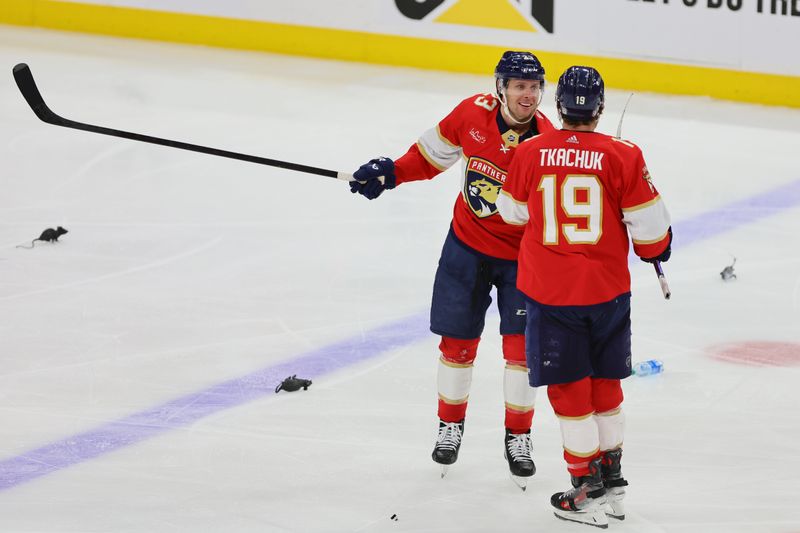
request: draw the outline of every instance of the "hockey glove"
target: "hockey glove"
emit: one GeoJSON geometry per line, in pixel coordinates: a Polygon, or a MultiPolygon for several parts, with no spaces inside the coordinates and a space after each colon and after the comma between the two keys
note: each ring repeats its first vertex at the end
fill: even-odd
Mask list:
{"type": "Polygon", "coordinates": [[[352,174],[356,181],[350,182],[350,186],[351,192],[360,194],[371,200],[378,197],[387,189],[393,189],[396,185],[396,177],[394,173],[394,164],[393,160],[385,157],[381,157],[371,160],[360,167],[352,174]],[[383,183],[379,180],[380,176],[384,178],[383,183]]]}
{"type": "Polygon", "coordinates": [[[654,263],[658,261],[663,262],[667,262],[671,255],[672,230],[670,226],[668,229],[669,240],[667,246],[663,252],[659,255],[655,257],[649,258],[640,257],[643,262],[654,263]]]}

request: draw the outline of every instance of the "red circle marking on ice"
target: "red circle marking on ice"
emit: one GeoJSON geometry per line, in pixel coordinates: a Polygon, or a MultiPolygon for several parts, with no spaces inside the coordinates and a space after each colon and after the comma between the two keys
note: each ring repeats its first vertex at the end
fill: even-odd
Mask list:
{"type": "Polygon", "coordinates": [[[800,365],[800,343],[757,341],[745,341],[736,343],[731,343],[715,346],[710,349],[710,354],[712,358],[722,361],[753,366],[761,366],[784,367],[800,365]]]}

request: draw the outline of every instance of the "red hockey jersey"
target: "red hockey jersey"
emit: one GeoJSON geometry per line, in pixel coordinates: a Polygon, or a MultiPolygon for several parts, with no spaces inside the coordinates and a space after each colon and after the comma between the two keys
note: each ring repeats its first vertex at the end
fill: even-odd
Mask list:
{"type": "Polygon", "coordinates": [[[462,159],[464,164],[462,176],[461,193],[454,204],[453,229],[459,240],[480,253],[500,259],[516,260],[523,228],[505,223],[497,211],[496,202],[499,191],[505,180],[508,167],[520,142],[534,135],[554,129],[551,122],[537,110],[535,117],[535,129],[521,137],[505,123],[500,112],[500,103],[492,94],[478,94],[464,100],[434,128],[425,132],[406,154],[395,161],[397,184],[432,178],[462,159]]]}
{"type": "Polygon", "coordinates": [[[633,241],[635,253],[641,257],[655,257],[664,251],[669,241],[670,218],[664,203],[653,184],[640,149],[632,143],[599,133],[564,130],[554,130],[533,138],[519,147],[498,201],[499,212],[507,222],[525,227],[520,253],[517,286],[527,296],[544,305],[590,305],[608,301],[630,290],[630,276],[628,268],[629,232],[633,241]]]}

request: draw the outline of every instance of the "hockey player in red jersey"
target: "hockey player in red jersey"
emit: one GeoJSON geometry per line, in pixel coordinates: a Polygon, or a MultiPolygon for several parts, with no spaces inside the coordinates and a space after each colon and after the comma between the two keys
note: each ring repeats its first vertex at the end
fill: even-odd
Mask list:
{"type": "Polygon", "coordinates": [[[666,261],[670,255],[672,237],[669,214],[649,175],[641,150],[633,143],[595,132],[604,103],[604,84],[600,75],[593,67],[570,67],[560,78],[555,97],[563,128],[543,133],[519,147],[496,205],[505,221],[525,228],[519,256],[518,288],[525,294],[527,310],[526,347],[531,386],[547,385],[550,402],[560,421],[564,452],[573,488],[553,495],[551,501],[557,517],[605,528],[609,517],[624,519],[623,499],[627,482],[620,471],[624,426],[621,380],[631,375],[630,278],[628,267],[629,232],[635,253],[647,262],[666,261]]]}
{"type": "Polygon", "coordinates": [[[537,110],[544,88],[544,69],[533,53],[506,51],[495,68],[495,94],[478,94],[465,99],[435,127],[425,132],[406,154],[395,161],[387,158],[373,159],[355,171],[351,191],[375,199],[385,190],[407,182],[431,179],[461,160],[464,164],[461,190],[455,201],[452,224],[444,245],[434,283],[431,312],[431,331],[441,336],[437,382],[439,431],[432,457],[444,470],[456,461],[461,443],[474,362],[487,311],[491,303],[490,290],[496,286],[500,319],[500,332],[503,338],[505,419],[505,453],[514,480],[524,489],[527,478],[535,473],[530,435],[536,392],[528,383],[525,356],[525,303],[516,287],[518,246],[524,229],[506,224],[497,212],[495,203],[510,164],[520,142],[554,128],[549,120],[537,110]]]}

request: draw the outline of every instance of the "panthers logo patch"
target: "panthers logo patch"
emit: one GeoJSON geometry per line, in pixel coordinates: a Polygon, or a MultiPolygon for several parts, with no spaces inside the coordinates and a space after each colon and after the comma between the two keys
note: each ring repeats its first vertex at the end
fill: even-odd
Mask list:
{"type": "Polygon", "coordinates": [[[463,192],[464,198],[476,216],[480,218],[488,217],[497,213],[496,203],[499,192],[506,177],[505,171],[485,160],[478,158],[470,158],[467,165],[463,192]]]}

